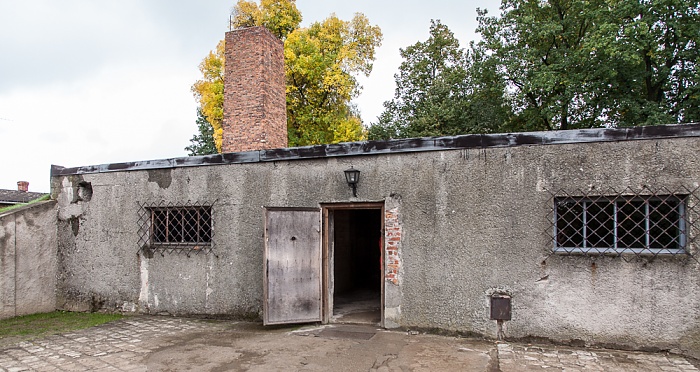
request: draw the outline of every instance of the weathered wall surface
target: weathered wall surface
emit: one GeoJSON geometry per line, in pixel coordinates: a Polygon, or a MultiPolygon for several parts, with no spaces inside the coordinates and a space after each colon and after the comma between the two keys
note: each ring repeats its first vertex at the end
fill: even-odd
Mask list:
{"type": "Polygon", "coordinates": [[[55,293],[56,279],[56,248],[57,244],[56,227],[56,219],[57,207],[55,201],[48,201],[21,208],[0,215],[0,318],[7,318],[22,315],[52,311],[56,309],[55,293]]]}
{"type": "Polygon", "coordinates": [[[688,293],[698,293],[698,262],[666,258],[628,262],[618,258],[599,258],[594,261],[586,258],[551,255],[550,191],[563,189],[573,193],[578,190],[650,186],[675,188],[681,186],[697,187],[700,168],[697,138],[671,141],[646,141],[580,145],[510,148],[446,153],[417,184],[424,186],[413,194],[403,194],[402,289],[402,325],[429,326],[495,335],[496,323],[488,320],[489,293],[504,292],[513,296],[513,320],[506,323],[506,335],[513,337],[546,337],[564,341],[579,340],[583,342],[668,348],[684,343],[683,351],[698,353],[698,327],[697,296],[688,293]]]}
{"type": "MultiPolygon", "coordinates": [[[[262,308],[263,258],[263,206],[286,207],[318,207],[320,203],[359,201],[385,201],[387,231],[385,235],[385,325],[390,326],[437,328],[496,337],[496,322],[489,319],[489,296],[493,293],[509,293],[513,300],[513,320],[505,323],[505,336],[517,338],[540,337],[559,341],[673,350],[700,357],[700,265],[696,260],[667,257],[627,261],[617,258],[551,255],[551,193],[563,189],[567,191],[633,187],[697,187],[700,180],[700,145],[697,137],[538,146],[503,147],[309,159],[58,176],[52,180],[59,205],[59,305],[68,308],[110,306],[155,313],[259,316],[262,308]],[[145,258],[138,253],[137,221],[138,203],[163,200],[176,203],[214,199],[214,254],[188,256],[168,254],[145,258]],[[342,172],[351,166],[362,171],[357,198],[353,198],[342,172]],[[93,191],[90,202],[78,198],[79,184],[89,182],[93,191]]],[[[698,256],[696,244],[689,251],[698,256]]]]}

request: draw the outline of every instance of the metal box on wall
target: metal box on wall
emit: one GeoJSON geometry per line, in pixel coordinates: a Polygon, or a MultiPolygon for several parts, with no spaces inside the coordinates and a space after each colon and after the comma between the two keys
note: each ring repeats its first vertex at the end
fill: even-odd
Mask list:
{"type": "Polygon", "coordinates": [[[491,295],[490,314],[490,319],[495,320],[511,320],[511,297],[506,295],[491,295]]]}

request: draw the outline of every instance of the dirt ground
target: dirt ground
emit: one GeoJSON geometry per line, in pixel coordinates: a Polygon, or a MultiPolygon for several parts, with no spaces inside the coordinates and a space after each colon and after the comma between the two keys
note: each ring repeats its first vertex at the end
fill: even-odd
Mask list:
{"type": "Polygon", "coordinates": [[[373,327],[344,325],[333,327],[303,328],[295,331],[285,327],[270,330],[254,324],[245,325],[243,330],[239,324],[234,327],[223,327],[214,334],[210,332],[190,333],[186,339],[176,335],[169,340],[173,344],[155,350],[144,359],[144,364],[151,370],[184,371],[206,370],[211,371],[273,371],[293,370],[316,371],[380,371],[384,370],[417,371],[487,371],[493,349],[493,343],[453,338],[383,331],[373,327]]]}

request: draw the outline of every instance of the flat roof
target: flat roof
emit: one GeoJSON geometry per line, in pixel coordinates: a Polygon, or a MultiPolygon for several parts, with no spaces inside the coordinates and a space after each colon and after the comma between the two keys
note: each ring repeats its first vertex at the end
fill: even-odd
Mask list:
{"type": "Polygon", "coordinates": [[[455,136],[400,139],[377,141],[364,141],[301,147],[262,150],[199,156],[192,156],[164,159],[82,166],[69,168],[56,165],[51,165],[51,177],[58,176],[110,172],[202,166],[279,161],[289,160],[404,153],[464,149],[478,149],[527,146],[608,142],[673,138],[700,137],[700,123],[614,128],[578,129],[568,130],[489,134],[471,134],[455,136]]]}
{"type": "Polygon", "coordinates": [[[27,203],[35,199],[41,198],[43,196],[47,194],[45,193],[34,192],[14,190],[0,189],[0,204],[18,204],[27,203]]]}

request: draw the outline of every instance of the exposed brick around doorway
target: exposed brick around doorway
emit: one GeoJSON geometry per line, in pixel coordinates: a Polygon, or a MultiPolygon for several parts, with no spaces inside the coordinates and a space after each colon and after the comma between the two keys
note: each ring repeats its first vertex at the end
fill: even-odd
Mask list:
{"type": "Polygon", "coordinates": [[[386,211],[385,216],[386,261],[387,259],[386,265],[385,280],[393,284],[398,285],[399,277],[399,249],[402,233],[402,229],[399,220],[398,208],[394,208],[386,211]]]}

